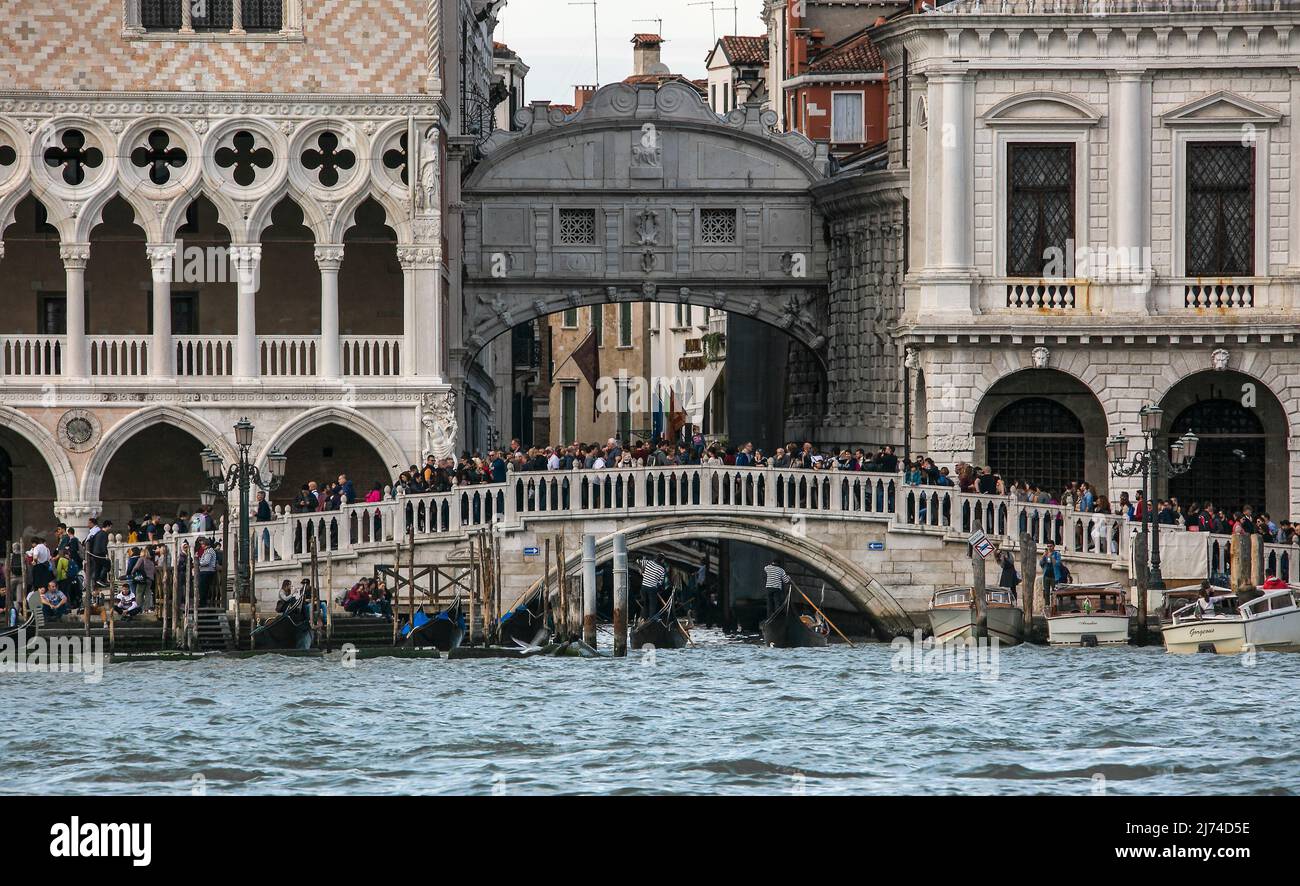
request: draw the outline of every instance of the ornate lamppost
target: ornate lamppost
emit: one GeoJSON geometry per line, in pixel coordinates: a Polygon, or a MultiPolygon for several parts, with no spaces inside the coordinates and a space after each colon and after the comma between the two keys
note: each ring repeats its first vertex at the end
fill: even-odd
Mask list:
{"type": "MultiPolygon", "coordinates": [[[[1122,431],[1107,441],[1106,452],[1113,476],[1119,477],[1142,476],[1145,507],[1142,530],[1150,557],[1148,588],[1164,589],[1160,563],[1159,536],[1153,504],[1154,492],[1163,470],[1171,477],[1180,475],[1190,470],[1196,454],[1198,439],[1190,430],[1179,439],[1170,443],[1168,454],[1157,444],[1164,410],[1154,405],[1146,405],[1139,410],[1143,448],[1129,455],[1129,440],[1122,431]]],[[[1140,623],[1145,624],[1145,598],[1140,603],[1140,623]]]]}
{"type": "Polygon", "coordinates": [[[263,480],[259,468],[249,460],[255,426],[245,417],[235,424],[234,429],[239,461],[227,467],[219,455],[210,448],[205,448],[201,455],[204,470],[209,479],[210,490],[203,495],[204,504],[211,504],[217,495],[229,499],[230,493],[237,489],[239,495],[236,594],[238,600],[251,599],[250,576],[249,522],[250,488],[255,486],[268,494],[279,487],[284,475],[287,459],[279,450],[272,450],[268,457],[268,478],[263,480]]]}

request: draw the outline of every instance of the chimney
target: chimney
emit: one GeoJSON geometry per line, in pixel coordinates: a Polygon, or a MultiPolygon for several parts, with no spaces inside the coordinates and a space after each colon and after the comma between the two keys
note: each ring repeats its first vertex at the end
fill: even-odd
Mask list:
{"type": "Polygon", "coordinates": [[[635,34],[632,40],[634,48],[633,75],[644,75],[658,72],[661,61],[661,45],[663,40],[659,34],[635,34]]]}
{"type": "Polygon", "coordinates": [[[577,110],[581,110],[594,94],[597,87],[593,85],[575,85],[574,90],[574,105],[577,110]]]}

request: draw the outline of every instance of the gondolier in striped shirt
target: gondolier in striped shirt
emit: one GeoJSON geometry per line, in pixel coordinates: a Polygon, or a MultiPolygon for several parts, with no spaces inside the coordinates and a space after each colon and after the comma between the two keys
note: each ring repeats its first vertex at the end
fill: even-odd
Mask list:
{"type": "Polygon", "coordinates": [[[787,590],[791,583],[791,579],[782,566],[780,559],[773,559],[770,564],[765,567],[767,602],[767,615],[769,616],[780,606],[782,593],[787,590]]]}
{"type": "Polygon", "coordinates": [[[644,619],[652,618],[658,610],[657,592],[665,583],[667,572],[662,564],[650,558],[641,558],[636,565],[641,573],[641,593],[642,615],[644,619]]]}

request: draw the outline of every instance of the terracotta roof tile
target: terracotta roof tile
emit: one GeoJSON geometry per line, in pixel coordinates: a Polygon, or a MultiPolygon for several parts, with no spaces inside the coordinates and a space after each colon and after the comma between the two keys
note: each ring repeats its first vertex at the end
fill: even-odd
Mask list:
{"type": "Polygon", "coordinates": [[[768,60],[768,39],[764,36],[725,36],[719,39],[727,55],[733,64],[765,64],[768,60]]]}
{"type": "Polygon", "coordinates": [[[860,33],[824,50],[809,64],[807,69],[809,73],[870,73],[883,71],[883,62],[878,50],[866,33],[860,33]]]}
{"type": "Polygon", "coordinates": [[[656,45],[664,42],[663,38],[658,34],[646,33],[639,33],[634,35],[631,42],[635,44],[651,44],[656,45]]]}

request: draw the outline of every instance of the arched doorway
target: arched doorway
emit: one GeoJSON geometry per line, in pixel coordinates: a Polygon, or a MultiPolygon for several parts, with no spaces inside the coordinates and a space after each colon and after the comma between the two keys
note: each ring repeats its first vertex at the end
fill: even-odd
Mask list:
{"type": "MultiPolygon", "coordinates": [[[[394,478],[394,472],[385,462],[374,445],[354,430],[330,422],[306,432],[289,446],[285,453],[287,458],[286,475],[279,491],[271,497],[276,504],[288,504],[305,484],[314,481],[322,488],[342,475],[347,475],[352,482],[359,502],[377,482],[382,488],[390,484],[394,478]]],[[[402,464],[398,470],[404,470],[407,466],[402,464]]]]}
{"type": "Polygon", "coordinates": [[[1259,416],[1236,401],[1223,398],[1214,398],[1199,402],[1183,410],[1171,423],[1169,439],[1174,439],[1189,431],[1195,433],[1199,441],[1192,470],[1169,481],[1169,494],[1184,503],[1209,502],[1229,513],[1246,505],[1259,509],[1266,505],[1266,433],[1259,416]]]}
{"type": "Polygon", "coordinates": [[[1184,507],[1194,502],[1210,503],[1228,513],[1247,505],[1279,518],[1289,514],[1290,469],[1287,445],[1290,423],[1282,404],[1268,386],[1251,376],[1230,370],[1208,370],[1186,377],[1173,386],[1159,403],[1164,412],[1163,442],[1165,446],[1190,429],[1200,440],[1191,470],[1156,487],[1158,493],[1176,497],[1184,507]]]}
{"type": "Polygon", "coordinates": [[[1008,480],[1025,479],[1055,494],[1085,476],[1085,439],[1083,426],[1073,412],[1057,401],[1041,397],[1030,397],[1018,400],[1001,410],[991,422],[988,433],[988,462],[993,471],[1008,480]]]}
{"type": "Polygon", "coordinates": [[[201,493],[208,488],[209,482],[201,463],[201,453],[207,444],[183,429],[172,424],[156,423],[142,429],[121,444],[109,461],[100,485],[100,497],[103,503],[102,516],[114,520],[114,530],[125,533],[130,521],[142,521],[145,517],[161,514],[165,521],[193,511],[199,506],[201,493]]]}
{"type": "Polygon", "coordinates": [[[55,525],[54,502],[58,496],[54,476],[39,449],[24,437],[0,426],[0,543],[27,542],[34,534],[50,539],[55,525]]]}
{"type": "Polygon", "coordinates": [[[1108,422],[1097,398],[1085,384],[1067,373],[1049,369],[1032,369],[1014,373],[996,382],[982,398],[974,419],[975,464],[989,467],[1009,483],[1024,481],[1058,497],[1070,483],[1086,480],[1105,493],[1108,484],[1104,448],[1108,422]]]}

